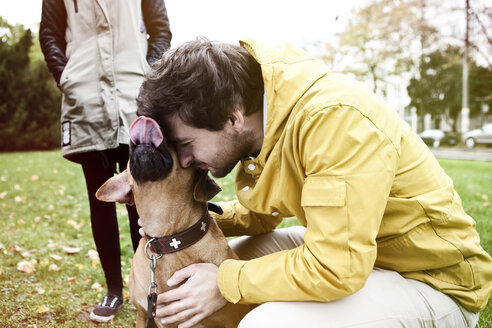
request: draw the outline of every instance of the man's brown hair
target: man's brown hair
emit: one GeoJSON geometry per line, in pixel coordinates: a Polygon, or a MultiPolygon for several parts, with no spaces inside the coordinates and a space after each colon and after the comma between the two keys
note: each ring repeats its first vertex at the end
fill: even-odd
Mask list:
{"type": "Polygon", "coordinates": [[[188,42],[164,53],[160,60],[156,62],[142,84],[138,98],[138,108],[137,115],[144,115],[154,119],[163,127],[166,118],[176,115],[187,124],[194,127],[215,131],[222,129],[230,115],[237,106],[242,106],[247,116],[262,109],[262,103],[264,89],[260,66],[245,48],[235,45],[211,41],[205,38],[200,38],[194,41],[188,42]]]}

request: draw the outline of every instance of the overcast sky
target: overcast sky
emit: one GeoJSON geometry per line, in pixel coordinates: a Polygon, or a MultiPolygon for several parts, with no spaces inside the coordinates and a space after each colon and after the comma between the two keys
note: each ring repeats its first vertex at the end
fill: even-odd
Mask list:
{"type": "MultiPolygon", "coordinates": [[[[287,41],[302,46],[308,45],[318,41],[329,40],[344,27],[351,11],[366,1],[354,0],[331,1],[323,0],[166,0],[166,4],[173,34],[172,47],[176,46],[185,41],[192,40],[201,35],[205,36],[211,39],[229,42],[235,42],[241,38],[249,37],[272,43],[283,42],[287,41]]],[[[10,24],[20,23],[37,32],[41,14],[41,8],[42,0],[0,0],[0,15],[8,20],[10,24]]]]}

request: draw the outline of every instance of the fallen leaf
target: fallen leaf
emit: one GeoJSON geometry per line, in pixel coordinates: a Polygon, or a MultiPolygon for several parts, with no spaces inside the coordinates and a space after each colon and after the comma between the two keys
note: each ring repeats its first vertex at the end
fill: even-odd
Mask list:
{"type": "Polygon", "coordinates": [[[87,256],[91,259],[99,259],[99,256],[97,251],[91,249],[87,252],[87,256]]]}
{"type": "Polygon", "coordinates": [[[37,325],[35,324],[30,324],[26,327],[29,328],[37,328],[37,325]]]}
{"type": "Polygon", "coordinates": [[[45,305],[44,304],[40,306],[36,311],[38,313],[44,313],[49,312],[49,308],[45,305]]]}
{"type": "Polygon", "coordinates": [[[5,191],[1,193],[0,194],[0,199],[4,199],[7,194],[7,192],[5,191]]]}
{"type": "Polygon", "coordinates": [[[14,187],[15,190],[20,190],[21,189],[19,185],[17,184],[15,184],[14,187]]]}
{"type": "Polygon", "coordinates": [[[73,221],[75,220],[70,219],[66,222],[70,225],[73,226],[76,230],[80,231],[81,227],[82,226],[76,223],[78,222],[73,221]]]}
{"type": "Polygon", "coordinates": [[[16,196],[14,199],[15,202],[22,202],[22,198],[20,196],[16,196]]]}
{"type": "Polygon", "coordinates": [[[87,254],[87,256],[91,259],[91,263],[92,267],[96,268],[99,261],[99,256],[97,251],[93,250],[89,250],[87,254]]]}
{"type": "Polygon", "coordinates": [[[124,290],[122,293],[124,298],[129,298],[130,297],[130,293],[128,291],[124,290]]]}
{"type": "Polygon", "coordinates": [[[60,256],[55,254],[51,254],[53,255],[50,255],[50,257],[56,260],[60,260],[63,258],[60,256]]]}
{"type": "Polygon", "coordinates": [[[52,264],[49,266],[49,270],[52,271],[59,271],[60,269],[56,264],[52,264]]]}
{"type": "Polygon", "coordinates": [[[96,282],[97,283],[95,283],[90,287],[93,289],[98,290],[96,291],[101,291],[102,289],[102,285],[96,282]]]}
{"type": "Polygon", "coordinates": [[[39,264],[41,267],[45,267],[45,266],[49,265],[49,260],[47,259],[42,259],[39,264]]]}
{"type": "Polygon", "coordinates": [[[4,269],[0,268],[0,277],[3,273],[3,270],[4,269]]]}
{"type": "Polygon", "coordinates": [[[38,251],[35,249],[31,249],[33,250],[29,250],[22,253],[21,254],[22,257],[26,257],[38,251]]]}
{"type": "Polygon", "coordinates": [[[17,264],[17,270],[24,273],[31,274],[34,272],[36,263],[36,260],[32,259],[34,260],[28,261],[22,261],[17,264]]]}
{"type": "Polygon", "coordinates": [[[36,175],[33,175],[30,177],[31,181],[36,181],[40,178],[36,175]]]}
{"type": "Polygon", "coordinates": [[[491,203],[487,201],[483,203],[484,208],[485,207],[488,207],[490,204],[491,203]]]}
{"type": "Polygon", "coordinates": [[[67,254],[74,254],[79,253],[81,249],[79,248],[69,247],[65,247],[64,250],[67,254]]]}
{"type": "Polygon", "coordinates": [[[41,294],[40,295],[45,293],[45,290],[41,288],[37,288],[36,290],[37,294],[41,294]]]}
{"type": "Polygon", "coordinates": [[[39,223],[41,219],[39,218],[41,217],[37,216],[34,218],[34,222],[37,223],[39,223]]]}
{"type": "Polygon", "coordinates": [[[487,194],[482,194],[481,198],[486,201],[489,199],[487,194]]]}
{"type": "Polygon", "coordinates": [[[68,277],[67,280],[68,282],[72,282],[76,281],[77,277],[75,276],[73,277],[68,277]]]}
{"type": "Polygon", "coordinates": [[[85,267],[83,266],[85,265],[78,263],[74,265],[80,270],[81,270],[85,267]]]}
{"type": "Polygon", "coordinates": [[[123,283],[126,285],[128,285],[129,277],[129,275],[125,275],[123,278],[123,283]]]}

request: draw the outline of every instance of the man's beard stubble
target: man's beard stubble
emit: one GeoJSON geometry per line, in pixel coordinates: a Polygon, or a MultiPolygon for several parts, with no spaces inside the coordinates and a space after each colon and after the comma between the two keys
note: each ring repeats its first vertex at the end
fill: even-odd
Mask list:
{"type": "Polygon", "coordinates": [[[240,160],[249,156],[251,156],[251,145],[253,142],[253,131],[246,131],[240,134],[225,135],[223,143],[225,147],[220,149],[217,153],[213,163],[209,166],[209,170],[212,175],[217,178],[222,178],[228,175],[235,167],[240,160]]]}

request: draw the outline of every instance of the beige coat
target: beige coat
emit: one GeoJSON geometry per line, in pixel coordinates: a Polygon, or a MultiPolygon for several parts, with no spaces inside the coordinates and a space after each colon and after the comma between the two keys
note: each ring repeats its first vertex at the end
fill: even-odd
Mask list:
{"type": "Polygon", "coordinates": [[[242,161],[237,169],[236,192],[239,202],[223,203],[224,215],[217,217],[219,224],[227,235],[257,234],[273,230],[283,217],[295,216],[307,227],[304,246],[248,261],[227,260],[219,267],[218,280],[220,291],[230,302],[261,303],[269,301],[336,300],[352,294],[362,288],[374,266],[396,271],[405,277],[422,281],[453,297],[469,310],[476,312],[486,307],[492,285],[492,259],[480,246],[474,220],[465,213],[451,181],[427,147],[393,109],[358,83],[342,75],[330,73],[322,62],[288,45],[267,47],[248,40],[241,43],[261,65],[267,99],[268,112],[263,146],[257,158],[242,161]]]}
{"type": "Polygon", "coordinates": [[[61,120],[62,126],[62,150],[64,156],[75,153],[116,148],[119,143],[129,144],[128,128],[136,117],[136,98],[145,73],[149,68],[146,58],[147,50],[147,34],[143,23],[140,0],[134,1],[114,1],[102,0],[82,1],[64,0],[67,16],[67,26],[65,36],[67,43],[66,54],[68,61],[60,80],[60,87],[63,92],[61,120]]]}

